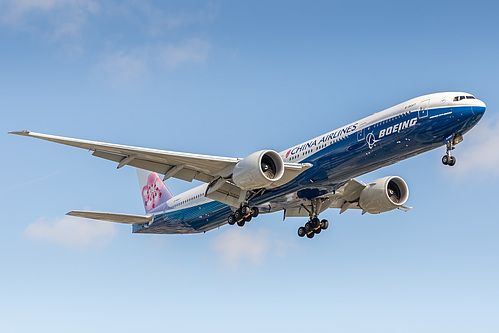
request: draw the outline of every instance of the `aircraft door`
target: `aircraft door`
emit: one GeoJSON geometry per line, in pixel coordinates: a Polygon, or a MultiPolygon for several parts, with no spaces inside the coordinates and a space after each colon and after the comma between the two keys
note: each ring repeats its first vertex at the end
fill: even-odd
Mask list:
{"type": "Polygon", "coordinates": [[[428,116],[428,109],[430,100],[425,100],[420,103],[420,109],[419,107],[418,117],[420,118],[424,118],[428,116]]]}
{"type": "Polygon", "coordinates": [[[358,131],[357,134],[358,141],[361,141],[365,139],[365,128],[362,128],[364,129],[358,131]]]}

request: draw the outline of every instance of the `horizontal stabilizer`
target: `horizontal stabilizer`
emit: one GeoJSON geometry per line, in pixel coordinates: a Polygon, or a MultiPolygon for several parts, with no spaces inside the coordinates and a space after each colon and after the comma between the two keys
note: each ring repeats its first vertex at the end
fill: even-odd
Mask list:
{"type": "Polygon", "coordinates": [[[78,211],[70,211],[66,215],[85,218],[118,223],[137,225],[150,223],[154,217],[153,215],[141,215],[123,214],[100,212],[78,211]]]}

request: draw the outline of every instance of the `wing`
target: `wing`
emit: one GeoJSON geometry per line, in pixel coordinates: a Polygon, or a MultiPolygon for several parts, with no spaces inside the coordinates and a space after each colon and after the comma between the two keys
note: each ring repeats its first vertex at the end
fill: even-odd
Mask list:
{"type": "Polygon", "coordinates": [[[212,156],[177,152],[155,149],[130,146],[71,138],[57,136],[26,131],[20,131],[18,132],[9,132],[12,134],[27,136],[93,151],[93,156],[113,161],[118,163],[118,168],[128,165],[166,175],[165,179],[172,177],[188,181],[195,179],[205,182],[210,182],[218,176],[223,176],[225,169],[232,171],[233,166],[240,160],[236,158],[212,156]]]}
{"type": "Polygon", "coordinates": [[[360,181],[353,179],[351,179],[344,185],[337,190],[334,194],[330,194],[329,198],[331,202],[329,208],[336,208],[340,209],[340,214],[349,209],[361,209],[359,205],[360,194],[366,186],[366,184],[360,181]]]}
{"type": "MultiPolygon", "coordinates": [[[[165,175],[163,181],[171,177],[187,181],[191,181],[195,179],[203,182],[210,183],[222,178],[229,178],[232,173],[234,166],[241,160],[240,158],[224,157],[178,152],[100,142],[57,136],[26,131],[17,131],[8,133],[31,137],[89,150],[94,152],[91,155],[119,163],[117,169],[127,165],[165,175]]],[[[284,163],[285,173],[281,180],[275,183],[273,187],[279,186],[295,177],[311,165],[296,163],[284,163]]]]}
{"type": "Polygon", "coordinates": [[[188,181],[195,179],[205,182],[209,182],[218,176],[223,175],[225,169],[231,169],[240,160],[236,158],[184,153],[156,149],[128,146],[109,143],[85,140],[69,138],[58,136],[25,131],[11,133],[35,138],[93,151],[92,155],[118,163],[118,168],[129,165],[142,169],[156,172],[160,174],[164,174],[166,178],[173,177],[188,181]]]}
{"type": "MultiPolygon", "coordinates": [[[[329,198],[331,202],[329,208],[336,208],[340,209],[340,214],[344,212],[349,209],[362,209],[359,205],[360,195],[362,191],[367,185],[361,181],[355,179],[351,179],[344,185],[340,188],[333,194],[329,195],[329,198]]],[[[396,208],[405,212],[413,209],[414,208],[402,205],[396,208]]],[[[363,210],[363,214],[365,213],[363,210]]]]}

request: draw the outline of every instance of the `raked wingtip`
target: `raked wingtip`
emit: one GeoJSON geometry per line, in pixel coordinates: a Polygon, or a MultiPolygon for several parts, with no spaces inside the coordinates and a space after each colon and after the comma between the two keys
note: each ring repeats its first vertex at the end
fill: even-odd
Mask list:
{"type": "Polygon", "coordinates": [[[12,131],[8,132],[8,134],[12,134],[19,135],[28,136],[30,133],[30,131],[26,130],[22,130],[24,131],[12,131]]]}

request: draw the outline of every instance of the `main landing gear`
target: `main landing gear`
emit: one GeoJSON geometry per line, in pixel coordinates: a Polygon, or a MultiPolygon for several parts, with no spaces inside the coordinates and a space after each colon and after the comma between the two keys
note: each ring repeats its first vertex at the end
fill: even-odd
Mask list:
{"type": "Polygon", "coordinates": [[[463,141],[462,135],[453,135],[452,139],[446,142],[446,153],[447,154],[442,157],[442,162],[444,165],[453,166],[456,164],[456,159],[455,157],[451,155],[451,151],[455,149],[455,145],[463,141]]]}
{"type": "Polygon", "coordinates": [[[242,205],[241,207],[234,212],[234,214],[229,215],[227,221],[229,225],[233,225],[236,223],[241,227],[245,225],[245,223],[250,221],[253,219],[251,218],[256,218],[259,214],[259,208],[255,207],[250,208],[250,207],[246,205],[242,205]]]}
{"type": "Polygon", "coordinates": [[[315,234],[319,234],[322,230],[326,230],[328,228],[329,224],[328,220],[320,220],[318,217],[319,212],[323,211],[321,208],[323,204],[324,200],[320,198],[315,199],[311,200],[311,205],[310,210],[307,206],[301,205],[309,212],[310,219],[305,225],[298,228],[298,236],[301,237],[307,236],[307,238],[313,238],[315,234]]]}
{"type": "Polygon", "coordinates": [[[326,230],[327,229],[329,224],[328,220],[323,219],[322,222],[319,218],[315,217],[310,220],[303,226],[298,228],[298,235],[299,237],[303,237],[306,235],[309,239],[313,238],[315,234],[319,234],[322,230],[326,230]]]}

